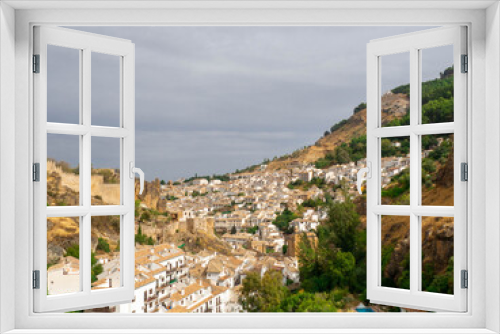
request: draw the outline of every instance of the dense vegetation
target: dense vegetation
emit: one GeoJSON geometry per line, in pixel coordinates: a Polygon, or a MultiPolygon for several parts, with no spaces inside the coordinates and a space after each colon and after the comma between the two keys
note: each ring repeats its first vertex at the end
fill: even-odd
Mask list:
{"type": "Polygon", "coordinates": [[[258,226],[254,226],[252,227],[247,229],[247,233],[254,234],[256,234],[259,230],[258,226]]]}
{"type": "MultiPolygon", "coordinates": [[[[427,81],[422,83],[422,124],[448,122],[453,122],[453,82],[454,78],[453,73],[453,67],[449,67],[443,72],[443,77],[427,81]]],[[[399,86],[392,90],[393,93],[401,93],[410,96],[410,84],[399,86]]],[[[405,125],[409,124],[409,111],[401,123],[401,125],[405,125]]],[[[398,124],[392,124],[393,126],[398,124]]]]}
{"type": "Polygon", "coordinates": [[[333,152],[329,153],[323,158],[318,159],[315,163],[316,168],[323,169],[328,167],[332,165],[340,164],[344,164],[348,163],[352,161],[356,162],[366,157],[366,134],[358,137],[353,138],[347,143],[341,143],[333,152]]]}
{"type": "Polygon", "coordinates": [[[301,242],[299,256],[301,284],[303,289],[310,292],[328,292],[336,288],[346,289],[352,293],[361,294],[365,291],[365,279],[366,273],[365,266],[366,246],[364,241],[366,237],[366,230],[359,229],[360,221],[354,204],[346,194],[346,202],[331,202],[327,204],[328,210],[328,219],[317,228],[318,248],[313,247],[305,237],[301,242]]]}
{"type": "MultiPolygon", "coordinates": [[[[364,300],[366,276],[366,231],[359,228],[360,220],[355,208],[355,204],[348,198],[344,203],[330,201],[326,204],[329,214],[328,220],[317,229],[317,236],[319,241],[317,248],[309,243],[308,239],[304,236],[300,243],[299,262],[301,289],[297,290],[287,289],[283,284],[283,278],[280,272],[270,270],[261,278],[259,273],[249,273],[243,284],[241,301],[245,310],[252,312],[334,312],[345,307],[347,303],[355,301],[354,295],[358,295],[358,299],[364,300]]],[[[289,210],[283,217],[282,222],[291,221],[292,214],[289,210]]],[[[287,225],[283,223],[282,228],[287,225]]]]}
{"type": "Polygon", "coordinates": [[[99,250],[108,253],[110,252],[110,247],[108,242],[106,239],[99,237],[98,239],[98,243],[96,249],[97,250],[99,250]]]}
{"type": "Polygon", "coordinates": [[[270,270],[265,273],[262,278],[259,273],[253,272],[249,273],[243,284],[242,294],[240,301],[244,309],[250,312],[335,312],[340,308],[345,307],[347,291],[343,290],[336,290],[326,293],[313,293],[305,291],[291,291],[282,284],[283,278],[281,272],[270,270]]]}
{"type": "Polygon", "coordinates": [[[273,222],[274,225],[278,227],[281,231],[288,234],[293,232],[289,226],[291,221],[299,217],[297,214],[291,211],[287,208],[283,211],[283,212],[279,214],[273,222]]]}
{"type": "Polygon", "coordinates": [[[453,294],[453,278],[454,260],[451,256],[446,271],[443,275],[437,275],[433,264],[428,263],[424,266],[422,276],[422,287],[423,291],[433,292],[440,293],[453,294]]]}
{"type": "Polygon", "coordinates": [[[139,225],[137,233],[135,235],[135,243],[137,243],[143,245],[153,245],[155,244],[153,238],[146,235],[142,233],[142,230],[141,225],[139,225]]]}
{"type": "Polygon", "coordinates": [[[314,177],[308,182],[306,182],[302,180],[298,179],[294,181],[289,183],[287,186],[288,188],[293,190],[294,189],[308,190],[313,186],[315,186],[319,188],[323,188],[326,184],[324,178],[314,177]]]}

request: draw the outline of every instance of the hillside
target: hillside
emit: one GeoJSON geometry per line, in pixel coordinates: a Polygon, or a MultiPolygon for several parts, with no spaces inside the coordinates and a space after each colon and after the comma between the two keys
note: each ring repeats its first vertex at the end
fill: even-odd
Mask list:
{"type": "MultiPolygon", "coordinates": [[[[307,164],[314,164],[316,168],[324,169],[334,164],[343,164],[366,157],[366,105],[362,103],[355,108],[352,116],[334,125],[313,145],[268,162],[268,169],[272,170],[307,164]]],[[[454,235],[452,218],[422,217],[422,251],[423,275],[422,288],[427,291],[446,293],[453,293],[453,241],[454,235]]],[[[425,153],[422,163],[422,205],[431,205],[454,206],[453,171],[453,135],[422,136],[422,145],[425,153]]],[[[410,233],[409,218],[400,216],[387,216],[383,218],[382,229],[383,266],[382,271],[383,285],[401,288],[409,288],[409,248],[410,233]]],[[[439,78],[425,82],[422,88],[423,123],[453,122],[453,68],[447,68],[439,78]]],[[[382,124],[389,127],[409,124],[409,84],[394,88],[382,97],[382,124]]],[[[409,169],[405,169],[391,177],[390,183],[382,189],[382,203],[388,205],[409,204],[409,169]]],[[[408,153],[409,141],[395,138],[382,141],[382,157],[403,157],[408,153]]],[[[366,199],[364,195],[355,198],[356,210],[362,222],[361,230],[366,229],[366,199]]]]}

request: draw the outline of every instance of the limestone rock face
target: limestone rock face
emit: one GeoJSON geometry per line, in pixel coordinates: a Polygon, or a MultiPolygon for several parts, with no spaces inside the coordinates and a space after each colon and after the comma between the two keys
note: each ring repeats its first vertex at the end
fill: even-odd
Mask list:
{"type": "Polygon", "coordinates": [[[161,193],[160,185],[160,181],[157,177],[155,180],[151,182],[145,181],[144,185],[144,189],[143,193],[139,196],[140,186],[139,179],[135,179],[135,198],[140,200],[142,204],[146,205],[148,208],[152,209],[159,210],[160,198],[160,191],[161,193]]]}
{"type": "Polygon", "coordinates": [[[385,269],[384,275],[387,277],[393,277],[394,281],[398,281],[404,269],[402,263],[409,252],[410,246],[409,237],[399,241],[395,248],[389,263],[385,269]]]}
{"type": "Polygon", "coordinates": [[[439,169],[436,180],[436,185],[439,186],[447,188],[453,187],[454,183],[454,150],[451,150],[450,155],[449,153],[447,161],[443,167],[439,169]]]}
{"type": "Polygon", "coordinates": [[[387,114],[387,117],[383,117],[383,124],[387,123],[392,117],[390,116],[401,117],[405,115],[409,106],[409,100],[406,95],[402,94],[395,94],[391,92],[386,92],[382,97],[382,112],[387,114]]]}
{"type": "MultiPolygon", "coordinates": [[[[454,229],[453,218],[449,217],[423,217],[422,222],[422,263],[424,268],[427,263],[433,266],[435,273],[442,274],[446,271],[449,261],[453,257],[454,245],[454,229]]],[[[399,222],[395,221],[390,223],[390,227],[383,233],[383,239],[390,243],[389,239],[395,240],[394,236],[398,236],[390,259],[385,269],[384,276],[393,278],[394,281],[398,281],[401,276],[404,269],[402,263],[408,255],[410,250],[409,227],[407,223],[399,222]]],[[[396,215],[394,219],[398,220],[396,215]]]]}
{"type": "Polygon", "coordinates": [[[77,218],[57,217],[52,217],[47,219],[47,263],[56,263],[60,258],[64,256],[65,250],[71,245],[79,243],[79,222],[77,218]]]}

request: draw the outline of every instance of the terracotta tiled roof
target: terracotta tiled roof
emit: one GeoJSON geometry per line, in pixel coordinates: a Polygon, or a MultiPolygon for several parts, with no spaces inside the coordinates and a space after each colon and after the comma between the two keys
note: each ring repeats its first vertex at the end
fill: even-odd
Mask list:
{"type": "Polygon", "coordinates": [[[223,265],[220,261],[216,260],[213,260],[209,262],[207,269],[207,273],[221,273],[223,270],[223,265]]]}
{"type": "Polygon", "coordinates": [[[179,301],[196,292],[203,288],[204,287],[196,283],[194,283],[185,288],[184,289],[184,294],[181,293],[181,291],[177,292],[173,294],[172,295],[170,299],[173,301],[179,301]]]}

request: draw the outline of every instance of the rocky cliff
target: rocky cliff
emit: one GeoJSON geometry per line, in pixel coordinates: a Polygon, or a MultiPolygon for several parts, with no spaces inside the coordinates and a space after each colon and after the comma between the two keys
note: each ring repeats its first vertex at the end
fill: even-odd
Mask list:
{"type": "Polygon", "coordinates": [[[155,180],[151,182],[145,181],[144,186],[144,190],[142,194],[139,194],[140,186],[139,179],[135,179],[135,199],[142,201],[140,202],[148,207],[148,208],[156,210],[160,210],[160,196],[161,188],[160,181],[157,177],[155,180]]]}

